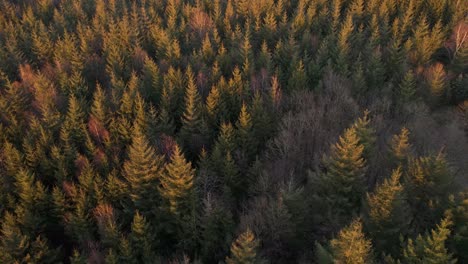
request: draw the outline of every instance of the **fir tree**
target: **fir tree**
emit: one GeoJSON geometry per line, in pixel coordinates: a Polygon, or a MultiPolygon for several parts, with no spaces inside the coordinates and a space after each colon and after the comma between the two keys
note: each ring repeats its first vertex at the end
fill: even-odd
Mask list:
{"type": "Polygon", "coordinates": [[[180,148],[177,144],[172,154],[170,163],[166,164],[165,171],[160,180],[162,185],[159,189],[162,195],[166,200],[168,204],[170,212],[176,215],[183,215],[189,213],[191,208],[191,200],[193,196],[194,170],[192,167],[191,163],[186,161],[180,148]]]}
{"type": "Polygon", "coordinates": [[[154,234],[146,220],[138,211],[135,212],[131,226],[131,232],[129,235],[129,241],[131,245],[132,258],[134,262],[141,263],[153,263],[155,260],[154,252],[153,241],[152,237],[154,234]]]}
{"type": "Polygon", "coordinates": [[[411,227],[413,232],[420,233],[428,226],[434,225],[443,214],[448,202],[448,195],[454,187],[453,179],[453,175],[448,163],[441,152],[438,155],[418,158],[413,158],[409,160],[407,172],[404,177],[405,189],[407,196],[413,198],[408,200],[410,207],[412,216],[411,227]]]}
{"type": "Polygon", "coordinates": [[[405,196],[403,191],[403,187],[400,182],[402,175],[402,170],[399,166],[392,174],[390,178],[384,180],[384,182],[377,186],[373,193],[367,195],[368,226],[371,236],[375,242],[375,248],[382,252],[392,253],[393,254],[398,253],[398,248],[395,248],[399,241],[399,236],[405,232],[408,224],[407,208],[407,204],[405,202],[405,196]]]}
{"type": "Polygon", "coordinates": [[[409,142],[409,136],[410,132],[406,127],[402,128],[400,134],[394,135],[391,142],[391,147],[393,156],[400,162],[404,161],[408,156],[410,152],[411,146],[409,142]]]}
{"type": "Polygon", "coordinates": [[[359,143],[364,146],[364,150],[363,155],[364,158],[369,159],[372,155],[374,150],[374,146],[376,139],[375,131],[372,127],[370,123],[371,121],[369,117],[370,111],[366,110],[365,109],[363,117],[357,119],[353,125],[353,128],[355,128],[357,136],[359,137],[359,143]]]}
{"type": "Polygon", "coordinates": [[[137,209],[141,212],[147,213],[151,211],[154,206],[158,204],[158,197],[157,186],[161,173],[162,160],[161,157],[157,156],[155,151],[146,138],[140,129],[137,126],[134,130],[132,137],[132,143],[128,150],[128,158],[123,167],[124,176],[129,187],[128,193],[129,192],[132,203],[130,207],[132,216],[133,216],[133,211],[137,209]]]}
{"type": "Polygon", "coordinates": [[[333,208],[333,214],[336,214],[341,219],[352,215],[360,207],[361,199],[365,192],[365,176],[366,162],[363,157],[364,146],[359,143],[359,138],[355,128],[351,128],[346,130],[337,143],[331,147],[331,152],[330,156],[324,160],[328,172],[319,175],[318,179],[319,183],[319,196],[320,194],[328,205],[329,203],[329,208],[333,208]]]}
{"type": "Polygon", "coordinates": [[[226,258],[226,263],[231,264],[252,264],[256,263],[257,259],[257,250],[259,243],[256,238],[253,232],[248,228],[244,233],[240,234],[238,238],[232,243],[231,248],[231,256],[226,258]]]}
{"type": "Polygon", "coordinates": [[[399,86],[399,98],[402,103],[406,103],[411,101],[414,97],[416,93],[416,83],[414,73],[410,69],[405,75],[399,86]]]}
{"type": "Polygon", "coordinates": [[[347,263],[351,264],[358,263],[372,263],[372,245],[370,240],[366,238],[363,232],[362,227],[362,223],[360,219],[355,219],[351,224],[340,231],[337,238],[330,241],[334,263],[347,263]]]}
{"type": "Polygon", "coordinates": [[[403,251],[403,257],[402,262],[410,264],[417,263],[426,263],[445,264],[456,263],[457,261],[445,246],[446,242],[451,233],[450,228],[453,224],[450,216],[447,216],[438,224],[436,229],[431,230],[430,234],[426,234],[425,236],[418,235],[415,241],[409,239],[406,247],[403,251]]]}

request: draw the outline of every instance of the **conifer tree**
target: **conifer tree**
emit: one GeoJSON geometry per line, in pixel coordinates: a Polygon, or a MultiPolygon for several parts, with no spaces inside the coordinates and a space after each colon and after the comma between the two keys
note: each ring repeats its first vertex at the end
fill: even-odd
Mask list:
{"type": "Polygon", "coordinates": [[[444,68],[442,64],[437,64],[430,68],[431,69],[428,75],[427,81],[428,83],[430,93],[438,100],[442,100],[446,94],[446,90],[445,73],[444,68]]]}
{"type": "Polygon", "coordinates": [[[456,263],[457,261],[446,247],[446,242],[451,233],[450,228],[453,223],[450,215],[448,215],[438,224],[436,229],[431,230],[430,234],[426,234],[425,236],[418,235],[415,241],[409,239],[406,247],[403,251],[403,257],[402,262],[406,264],[421,263],[429,263],[446,264],[456,263]]]}
{"type": "Polygon", "coordinates": [[[369,159],[372,155],[374,150],[374,146],[376,139],[375,131],[372,127],[370,123],[371,119],[370,121],[369,114],[371,113],[367,110],[365,110],[364,113],[363,117],[358,118],[353,125],[353,128],[355,128],[357,136],[359,137],[359,143],[364,146],[364,152],[363,154],[364,158],[369,159]]]}
{"type": "Polygon", "coordinates": [[[193,198],[194,176],[195,171],[192,167],[191,162],[187,162],[179,146],[175,145],[170,162],[165,166],[165,171],[160,180],[162,185],[159,189],[162,195],[166,200],[168,204],[170,212],[178,216],[190,213],[191,205],[191,199],[193,198]]]}
{"type": "Polygon", "coordinates": [[[175,145],[170,162],[166,164],[165,171],[161,177],[159,191],[164,199],[165,205],[172,221],[168,223],[170,228],[167,232],[177,241],[177,247],[185,251],[192,250],[197,246],[199,242],[198,233],[199,231],[196,211],[197,205],[194,181],[195,170],[192,167],[191,162],[187,162],[179,146],[175,145]]]}
{"type": "Polygon", "coordinates": [[[182,121],[181,136],[184,142],[184,146],[193,146],[193,140],[194,135],[199,134],[201,129],[201,107],[201,101],[199,93],[194,81],[194,76],[190,69],[187,72],[187,88],[185,94],[185,109],[182,116],[182,121]]]}
{"type": "Polygon", "coordinates": [[[289,91],[300,90],[309,88],[308,86],[306,73],[305,70],[304,64],[301,59],[295,66],[290,78],[288,81],[288,89],[289,91]]]}
{"type": "Polygon", "coordinates": [[[153,241],[152,237],[154,234],[149,225],[146,221],[145,217],[141,215],[138,211],[135,212],[131,226],[131,232],[129,235],[129,241],[131,245],[132,259],[134,262],[141,263],[153,263],[155,260],[154,252],[153,241]]]}
{"type": "Polygon", "coordinates": [[[216,123],[218,122],[220,118],[220,114],[222,113],[222,108],[219,89],[218,90],[217,86],[213,86],[209,93],[209,94],[206,100],[206,107],[207,113],[209,116],[211,123],[212,126],[215,127],[219,124],[216,123]]]}
{"type": "Polygon", "coordinates": [[[399,97],[401,102],[404,103],[410,102],[414,97],[416,93],[416,83],[414,74],[412,70],[409,70],[405,75],[399,86],[399,97]]]}
{"type": "Polygon", "coordinates": [[[241,111],[237,123],[236,122],[238,147],[244,150],[248,160],[252,158],[256,150],[255,142],[252,137],[252,121],[251,116],[248,111],[245,103],[241,106],[241,111]]]}
{"type": "Polygon", "coordinates": [[[253,232],[248,228],[244,233],[240,234],[236,240],[232,243],[231,248],[231,256],[226,258],[226,264],[252,264],[256,263],[257,259],[257,250],[259,243],[256,238],[253,232]]]}
{"type": "Polygon", "coordinates": [[[133,211],[137,209],[141,212],[148,213],[155,205],[159,204],[158,199],[157,185],[161,174],[162,158],[156,155],[155,151],[146,138],[142,131],[137,126],[134,130],[132,137],[132,143],[128,150],[128,157],[123,166],[123,172],[129,188],[130,200],[131,198],[130,212],[133,217],[133,211]]]}
{"type": "Polygon", "coordinates": [[[372,245],[370,240],[365,237],[363,230],[362,223],[360,219],[355,219],[351,224],[346,227],[339,232],[338,237],[330,241],[334,263],[345,263],[349,264],[360,263],[366,264],[367,263],[372,263],[372,245]]]}
{"type": "Polygon", "coordinates": [[[346,130],[337,143],[331,147],[331,153],[329,157],[324,160],[327,172],[318,175],[319,194],[329,206],[329,207],[338,218],[336,221],[340,221],[352,215],[360,207],[361,199],[366,191],[365,187],[365,176],[366,162],[363,157],[364,146],[359,143],[359,138],[357,134],[356,129],[353,127],[346,130]]]}
{"type": "Polygon", "coordinates": [[[85,117],[79,101],[72,95],[69,100],[69,104],[67,114],[65,120],[63,124],[62,131],[67,134],[68,134],[68,138],[74,146],[76,146],[84,141],[86,131],[84,119],[85,117]]]}
{"type": "Polygon", "coordinates": [[[433,225],[441,218],[448,203],[448,195],[454,189],[453,175],[447,161],[441,152],[437,155],[410,159],[408,163],[408,170],[404,177],[405,191],[409,197],[413,198],[408,200],[410,207],[412,216],[411,227],[413,232],[420,233],[424,231],[425,227],[433,225]]]}
{"type": "Polygon", "coordinates": [[[410,132],[407,128],[403,127],[401,130],[400,134],[394,135],[391,142],[391,147],[393,156],[397,159],[397,161],[401,162],[405,160],[410,152],[411,145],[409,142],[409,136],[410,132]]]}
{"type": "Polygon", "coordinates": [[[389,179],[385,179],[384,182],[377,186],[373,193],[367,195],[368,226],[371,236],[375,242],[375,248],[382,252],[392,253],[393,254],[398,253],[398,248],[395,248],[399,241],[399,236],[405,232],[408,224],[407,207],[403,190],[403,187],[400,182],[400,178],[402,177],[402,170],[399,166],[392,174],[389,179]]]}

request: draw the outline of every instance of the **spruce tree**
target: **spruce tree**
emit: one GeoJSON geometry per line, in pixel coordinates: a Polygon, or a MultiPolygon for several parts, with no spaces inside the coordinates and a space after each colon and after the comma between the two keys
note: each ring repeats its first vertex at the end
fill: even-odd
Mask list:
{"type": "Polygon", "coordinates": [[[337,238],[333,239],[330,243],[331,245],[332,255],[335,263],[339,263],[354,264],[360,263],[365,264],[373,262],[372,257],[372,244],[370,240],[366,238],[365,234],[363,232],[363,228],[362,223],[360,219],[355,219],[347,226],[340,231],[337,238]]]}
{"type": "Polygon", "coordinates": [[[257,250],[259,243],[256,238],[253,232],[248,228],[244,233],[240,234],[236,240],[232,243],[230,251],[232,256],[226,258],[226,264],[252,264],[256,263],[257,259],[257,250]]]}
{"type": "Polygon", "coordinates": [[[441,152],[437,155],[417,158],[411,158],[408,163],[408,167],[407,172],[404,176],[405,190],[406,195],[412,198],[408,200],[410,207],[412,217],[411,226],[413,233],[420,233],[424,231],[427,226],[434,225],[441,218],[448,203],[449,194],[454,190],[454,177],[447,161],[441,152]]]}
{"type": "Polygon", "coordinates": [[[393,136],[391,142],[391,146],[392,154],[398,162],[401,162],[408,158],[408,156],[410,153],[411,148],[411,144],[409,142],[409,136],[410,132],[407,128],[403,127],[400,133],[393,136]]]}
{"type": "Polygon", "coordinates": [[[154,234],[152,229],[151,229],[144,216],[143,216],[136,210],[131,226],[131,232],[129,235],[129,242],[131,245],[132,259],[137,263],[154,263],[155,260],[154,249],[155,251],[153,238],[154,234]]]}
{"type": "Polygon", "coordinates": [[[415,97],[416,93],[416,83],[414,74],[412,70],[408,70],[403,79],[399,85],[398,97],[401,103],[406,103],[411,101],[415,97]]]}
{"type": "Polygon", "coordinates": [[[318,188],[319,194],[335,216],[339,217],[334,221],[341,221],[354,214],[360,207],[361,199],[366,191],[365,185],[365,178],[366,162],[363,157],[364,146],[359,143],[359,138],[357,134],[356,129],[353,127],[346,130],[337,143],[331,147],[331,153],[329,157],[324,160],[327,172],[318,175],[318,188]]]}
{"type": "MultiPolygon", "coordinates": [[[[187,88],[185,94],[185,109],[182,115],[182,127],[180,133],[182,139],[186,148],[193,148],[195,143],[196,135],[201,133],[201,101],[200,96],[198,92],[198,88],[196,87],[193,74],[189,68],[186,73],[187,77],[187,88]]],[[[192,149],[194,153],[198,150],[192,149]]]]}
{"type": "Polygon", "coordinates": [[[403,191],[403,186],[400,182],[402,175],[402,170],[399,166],[392,174],[390,178],[384,180],[381,184],[377,186],[373,193],[367,195],[367,210],[368,220],[367,218],[369,232],[375,243],[375,248],[382,252],[392,253],[393,254],[398,253],[398,248],[394,247],[398,245],[400,234],[404,234],[408,225],[407,205],[405,201],[405,195],[403,191]]]}
{"type": "Polygon", "coordinates": [[[416,240],[409,239],[406,247],[403,251],[403,256],[402,263],[409,264],[423,263],[446,264],[452,264],[458,262],[447,249],[446,244],[451,232],[450,228],[453,223],[450,215],[448,215],[438,224],[436,229],[432,229],[430,233],[423,236],[419,234],[416,240]]]}
{"type": "Polygon", "coordinates": [[[369,117],[370,111],[366,110],[365,109],[363,117],[358,118],[353,125],[353,128],[355,128],[357,136],[359,137],[359,143],[364,146],[364,150],[363,155],[364,158],[369,159],[373,154],[374,150],[374,146],[376,139],[375,130],[370,123],[371,121],[369,117]]]}
{"type": "Polygon", "coordinates": [[[190,213],[194,189],[194,175],[195,171],[192,167],[191,162],[187,162],[179,146],[176,145],[171,156],[171,160],[165,167],[165,171],[162,175],[160,180],[161,182],[160,190],[161,194],[165,199],[171,213],[178,216],[190,213]]]}
{"type": "Polygon", "coordinates": [[[124,176],[128,185],[128,191],[131,201],[129,214],[130,212],[133,217],[133,212],[138,209],[141,212],[146,214],[150,212],[153,208],[159,204],[159,201],[157,187],[162,170],[162,158],[158,156],[153,148],[149,143],[146,137],[137,126],[134,130],[132,137],[132,142],[128,150],[128,157],[123,166],[123,170],[124,176]]]}

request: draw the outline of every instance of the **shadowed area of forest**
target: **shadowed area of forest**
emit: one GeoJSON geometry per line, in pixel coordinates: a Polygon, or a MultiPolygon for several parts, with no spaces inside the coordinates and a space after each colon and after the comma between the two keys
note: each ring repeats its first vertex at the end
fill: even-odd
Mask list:
{"type": "Polygon", "coordinates": [[[464,0],[51,0],[0,0],[0,263],[224,263],[231,264],[296,263],[402,264],[431,263],[468,263],[468,2],[464,0]]]}

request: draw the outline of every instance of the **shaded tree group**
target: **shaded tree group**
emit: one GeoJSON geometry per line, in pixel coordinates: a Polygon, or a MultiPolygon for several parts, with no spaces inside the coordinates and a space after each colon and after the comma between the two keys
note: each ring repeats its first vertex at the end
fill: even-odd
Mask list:
{"type": "Polygon", "coordinates": [[[404,263],[468,263],[468,77],[468,6],[464,0],[291,0],[144,0],[140,1],[118,0],[0,0],[0,263],[404,263]]]}

